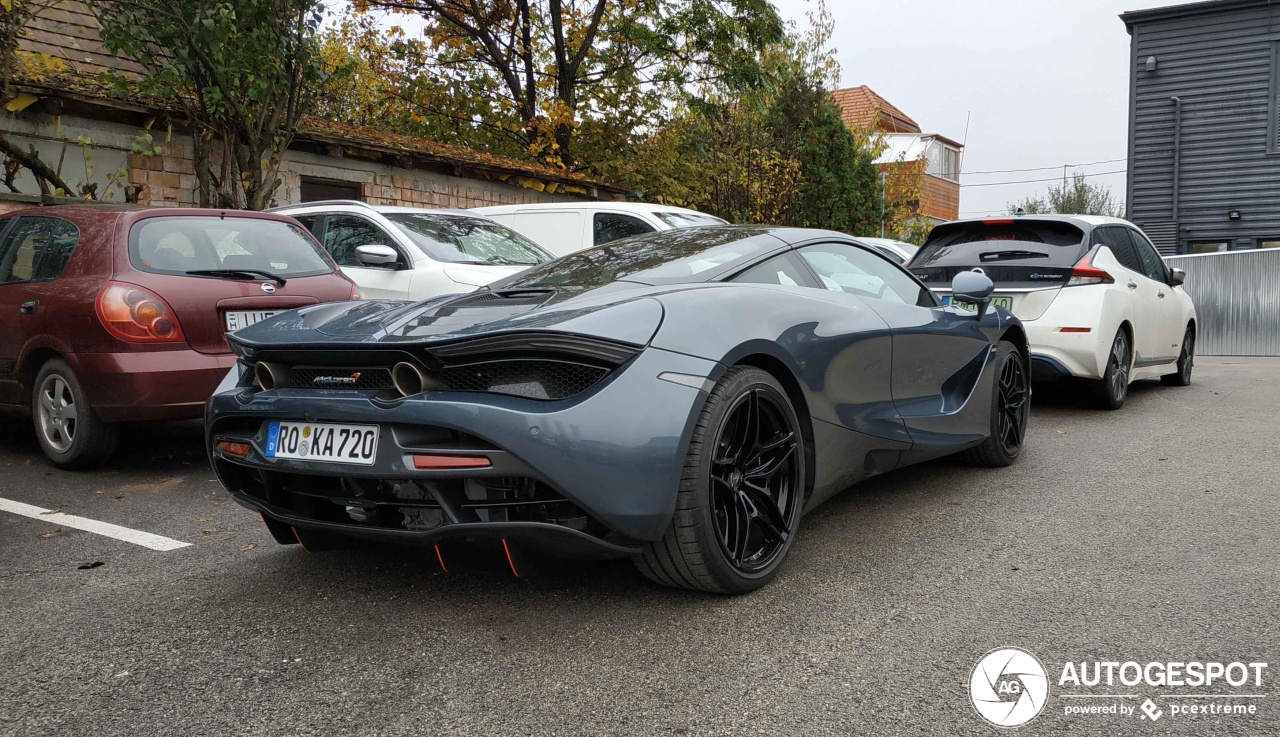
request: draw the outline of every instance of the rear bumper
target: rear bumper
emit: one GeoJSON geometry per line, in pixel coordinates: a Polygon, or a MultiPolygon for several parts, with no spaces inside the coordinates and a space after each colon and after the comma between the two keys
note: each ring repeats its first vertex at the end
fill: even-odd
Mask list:
{"type": "Polygon", "coordinates": [[[206,412],[206,441],[216,476],[239,502],[286,524],[393,542],[428,544],[449,537],[500,536],[540,540],[571,553],[585,545],[602,554],[625,555],[642,541],[659,539],[671,522],[689,436],[706,391],[656,378],[667,371],[699,376],[713,375],[716,363],[649,347],[619,372],[579,397],[551,403],[482,393],[436,392],[405,400],[381,400],[374,391],[232,390],[213,395],[206,412]],[[267,429],[271,420],[375,424],[381,427],[374,464],[365,466],[270,458],[265,455],[267,429]],[[483,455],[492,465],[482,469],[417,469],[411,458],[414,454],[483,455]],[[249,444],[248,454],[233,458],[215,447],[221,439],[249,444]]]}
{"type": "Polygon", "coordinates": [[[205,402],[236,361],[234,354],[208,355],[191,350],[77,354],[75,368],[95,413],[106,422],[195,419],[202,416],[205,402]]]}
{"type": "Polygon", "coordinates": [[[1050,323],[1043,319],[1035,321],[1023,322],[1028,338],[1032,363],[1033,379],[1045,379],[1062,378],[1067,376],[1089,379],[1100,379],[1105,366],[1103,359],[1108,353],[1113,333],[1101,338],[1103,332],[1094,326],[1089,333],[1062,333],[1060,324],[1050,323]]]}

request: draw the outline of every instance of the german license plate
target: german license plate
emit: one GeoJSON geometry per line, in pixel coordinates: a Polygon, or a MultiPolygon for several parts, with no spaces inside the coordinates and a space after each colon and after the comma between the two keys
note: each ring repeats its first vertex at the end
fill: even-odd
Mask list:
{"type": "Polygon", "coordinates": [[[362,465],[371,465],[375,462],[379,430],[379,426],[319,423],[271,422],[268,429],[266,456],[270,458],[292,459],[362,465]]]}
{"type": "MultiPolygon", "coordinates": [[[[977,305],[968,302],[952,300],[951,295],[944,295],[942,298],[944,305],[953,305],[960,309],[971,311],[977,311],[977,305]]],[[[1012,298],[1007,296],[995,296],[991,298],[990,306],[999,306],[1011,311],[1012,305],[1012,298]]]]}
{"type": "Polygon", "coordinates": [[[232,332],[251,325],[279,314],[279,311],[263,310],[247,310],[245,311],[227,311],[224,313],[227,331],[232,332]]]}

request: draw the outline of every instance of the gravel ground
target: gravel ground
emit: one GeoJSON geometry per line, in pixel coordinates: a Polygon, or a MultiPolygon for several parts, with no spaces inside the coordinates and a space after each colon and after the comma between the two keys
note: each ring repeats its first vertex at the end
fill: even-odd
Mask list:
{"type": "Polygon", "coordinates": [[[1132,699],[1067,700],[1056,679],[1066,661],[1275,661],[1280,652],[1276,610],[1280,584],[1280,502],[1274,416],[1280,406],[1280,359],[1201,359],[1191,388],[1136,384],[1123,411],[1108,414],[1077,407],[1068,393],[1038,392],[1026,454],[1013,468],[992,471],[942,461],[888,475],[849,490],[807,517],[790,558],[774,583],[751,596],[724,598],[663,589],[647,583],[625,562],[561,564],[517,580],[497,564],[446,576],[421,552],[380,547],[317,555],[271,544],[259,522],[220,492],[201,454],[198,425],[144,429],[130,435],[131,452],[105,473],[67,473],[47,467],[25,426],[10,427],[0,441],[0,497],[173,537],[193,546],[160,552],[0,511],[0,735],[429,735],[995,734],[969,703],[969,674],[985,652],[1008,644],[1029,650],[1045,664],[1053,689],[1043,713],[1017,731],[1028,734],[1280,734],[1280,697],[1267,670],[1261,687],[1226,692],[1262,694],[1253,716],[1186,716],[1169,714],[1174,690],[1137,685],[1132,699]],[[1063,708],[1081,703],[1139,705],[1149,697],[1163,709],[1158,721],[1130,716],[1066,716],[1063,708]]]}

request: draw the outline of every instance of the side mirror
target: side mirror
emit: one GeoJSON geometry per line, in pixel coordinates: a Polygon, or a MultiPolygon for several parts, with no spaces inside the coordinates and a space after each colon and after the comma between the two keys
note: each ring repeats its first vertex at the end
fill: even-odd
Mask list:
{"type": "Polygon", "coordinates": [[[977,306],[977,317],[981,319],[990,303],[995,286],[991,279],[986,274],[975,271],[962,271],[953,278],[952,285],[952,303],[959,302],[967,302],[977,306]]]}
{"type": "Polygon", "coordinates": [[[1169,274],[1169,284],[1172,286],[1181,286],[1185,281],[1186,277],[1186,273],[1184,270],[1177,268],[1171,268],[1169,274]]]}
{"type": "Polygon", "coordinates": [[[364,245],[356,247],[356,255],[361,264],[371,267],[380,268],[396,268],[399,261],[399,254],[394,248],[384,245],[364,245]]]}

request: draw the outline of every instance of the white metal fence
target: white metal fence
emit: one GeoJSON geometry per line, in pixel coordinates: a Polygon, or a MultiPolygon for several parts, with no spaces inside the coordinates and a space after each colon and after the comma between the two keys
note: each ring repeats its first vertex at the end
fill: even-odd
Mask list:
{"type": "Polygon", "coordinates": [[[1197,354],[1205,355],[1280,356],[1280,248],[1165,257],[1169,265],[1188,272],[1184,288],[1195,302],[1198,320],[1197,354]]]}

